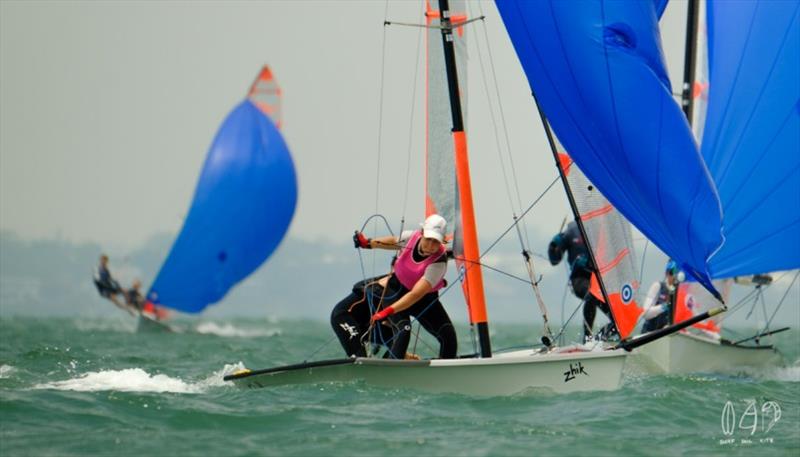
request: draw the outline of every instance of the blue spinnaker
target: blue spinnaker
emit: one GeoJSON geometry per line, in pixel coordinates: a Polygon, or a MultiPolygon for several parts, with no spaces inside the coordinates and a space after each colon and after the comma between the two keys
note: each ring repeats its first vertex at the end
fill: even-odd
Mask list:
{"type": "Polygon", "coordinates": [[[496,0],[499,10],[530,85],[559,140],[591,181],[626,218],[668,255],[710,287],[707,260],[720,245],[720,206],[714,187],[681,109],[674,100],[664,61],[658,27],[658,15],[663,2],[594,0],[576,3],[567,1],[526,1],[496,0]]]}
{"type": "Polygon", "coordinates": [[[250,101],[246,99],[230,113],[221,126],[208,154],[196,188],[193,202],[181,231],[148,294],[148,299],[155,304],[186,312],[195,313],[222,299],[233,286],[256,270],[276,249],[287,230],[294,212],[297,194],[296,178],[293,163],[285,142],[271,120],[250,101]]]}
{"type": "Polygon", "coordinates": [[[800,268],[800,1],[708,1],[709,64],[710,80],[708,109],[702,146],[702,153],[717,187],[723,210],[723,247],[711,258],[710,266],[713,277],[720,278],[800,268]]]}

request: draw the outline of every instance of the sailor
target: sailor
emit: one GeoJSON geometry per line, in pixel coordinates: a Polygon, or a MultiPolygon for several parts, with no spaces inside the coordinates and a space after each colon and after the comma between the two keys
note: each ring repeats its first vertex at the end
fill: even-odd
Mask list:
{"type": "Polygon", "coordinates": [[[127,306],[137,309],[141,312],[145,304],[145,300],[140,290],[141,286],[141,282],[137,277],[132,283],[132,287],[124,291],[124,295],[127,306]]]}
{"type": "Polygon", "coordinates": [[[93,277],[93,281],[98,291],[101,296],[110,300],[117,306],[127,311],[132,314],[136,313],[121,301],[120,295],[123,295],[123,290],[119,283],[113,278],[108,267],[109,257],[105,254],[101,254],[98,265],[95,270],[93,277]]]}
{"type": "Polygon", "coordinates": [[[548,255],[550,263],[554,266],[561,262],[566,251],[570,270],[569,280],[573,294],[583,301],[584,335],[585,340],[591,339],[593,326],[597,308],[601,309],[612,323],[604,333],[616,333],[608,306],[590,291],[591,279],[594,269],[581,233],[576,223],[571,220],[564,231],[555,235],[548,246],[548,255]]]}
{"type": "Polygon", "coordinates": [[[348,356],[365,356],[364,343],[371,326],[377,336],[375,343],[389,346],[386,356],[393,358],[414,358],[407,350],[410,338],[412,316],[430,333],[436,338],[440,345],[439,358],[456,358],[457,340],[453,325],[438,296],[438,292],[446,283],[444,278],[447,264],[447,253],[444,244],[446,229],[446,219],[435,214],[428,217],[419,230],[404,231],[399,238],[392,236],[370,239],[357,231],[353,238],[355,247],[362,249],[379,249],[399,250],[391,274],[356,283],[351,294],[336,305],[332,313],[331,324],[348,356]]]}
{"type": "Polygon", "coordinates": [[[122,290],[118,282],[112,277],[108,267],[109,257],[105,254],[101,254],[98,265],[95,270],[93,280],[101,296],[108,298],[110,296],[118,294],[122,292],[122,290]]]}
{"type": "Polygon", "coordinates": [[[672,323],[675,299],[677,288],[681,274],[675,261],[671,260],[667,264],[665,270],[665,279],[661,281],[657,281],[652,284],[643,303],[643,314],[645,321],[642,327],[642,334],[662,328],[672,323]]]}

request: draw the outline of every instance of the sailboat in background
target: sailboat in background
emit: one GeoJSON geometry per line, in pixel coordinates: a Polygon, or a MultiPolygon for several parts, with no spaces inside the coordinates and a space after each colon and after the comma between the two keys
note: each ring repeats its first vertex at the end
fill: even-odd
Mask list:
{"type": "MultiPolygon", "coordinates": [[[[260,267],[278,247],[288,228],[294,213],[297,196],[296,174],[289,150],[277,127],[281,123],[280,108],[281,92],[269,68],[264,66],[251,86],[247,98],[234,108],[222,124],[213,142],[200,175],[191,206],[183,226],[147,295],[148,304],[187,313],[199,313],[208,306],[223,299],[229,290],[260,267]]],[[[153,319],[141,318],[140,328],[154,324],[153,319]]]]}
{"type": "MultiPolygon", "coordinates": [[[[688,5],[687,38],[683,104],[718,192],[723,213],[722,225],[725,241],[709,262],[711,277],[724,297],[733,285],[733,277],[800,268],[800,113],[797,109],[800,97],[800,5],[796,2],[732,2],[691,0],[688,5]]],[[[769,330],[769,322],[752,337],[731,341],[720,336],[721,322],[709,321],[640,349],[657,371],[672,373],[703,371],[723,371],[780,364],[783,359],[773,346],[760,342],[764,337],[787,329],[769,330]]],[[[713,300],[696,282],[686,282],[679,287],[672,320],[679,322],[708,307],[713,300]]],[[[755,276],[755,301],[759,299],[768,283],[765,276],[755,276]]]]}

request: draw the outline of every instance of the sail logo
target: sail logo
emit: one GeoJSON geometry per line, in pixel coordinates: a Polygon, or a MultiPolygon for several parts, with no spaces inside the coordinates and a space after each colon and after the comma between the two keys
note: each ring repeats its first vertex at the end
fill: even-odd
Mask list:
{"type": "Polygon", "coordinates": [[[621,289],[621,297],[624,304],[629,304],[631,301],[633,297],[633,287],[629,284],[625,283],[621,289]]]}
{"type": "Polygon", "coordinates": [[[578,374],[583,374],[589,376],[585,370],[581,362],[577,362],[574,366],[571,362],[568,370],[563,373],[565,377],[564,383],[574,380],[578,374]]]}
{"type": "Polygon", "coordinates": [[[772,443],[772,437],[758,438],[754,436],[759,431],[763,434],[769,433],[781,418],[782,413],[780,405],[774,401],[766,401],[761,404],[760,412],[756,399],[745,400],[745,409],[741,416],[737,416],[734,402],[728,400],[723,407],[720,421],[722,433],[726,438],[720,440],[719,444],[733,444],[738,441],[732,437],[738,430],[747,433],[747,438],[740,439],[738,444],[753,444],[755,439],[762,443],[772,443]]]}

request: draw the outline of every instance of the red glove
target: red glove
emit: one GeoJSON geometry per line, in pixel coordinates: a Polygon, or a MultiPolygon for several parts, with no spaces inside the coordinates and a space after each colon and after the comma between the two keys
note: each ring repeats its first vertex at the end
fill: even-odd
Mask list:
{"type": "Polygon", "coordinates": [[[355,248],[370,249],[372,248],[370,244],[371,240],[364,236],[364,234],[356,230],[353,239],[355,248]]]}
{"type": "Polygon", "coordinates": [[[385,319],[395,313],[395,309],[390,306],[374,314],[371,318],[371,322],[376,322],[385,319]]]}

